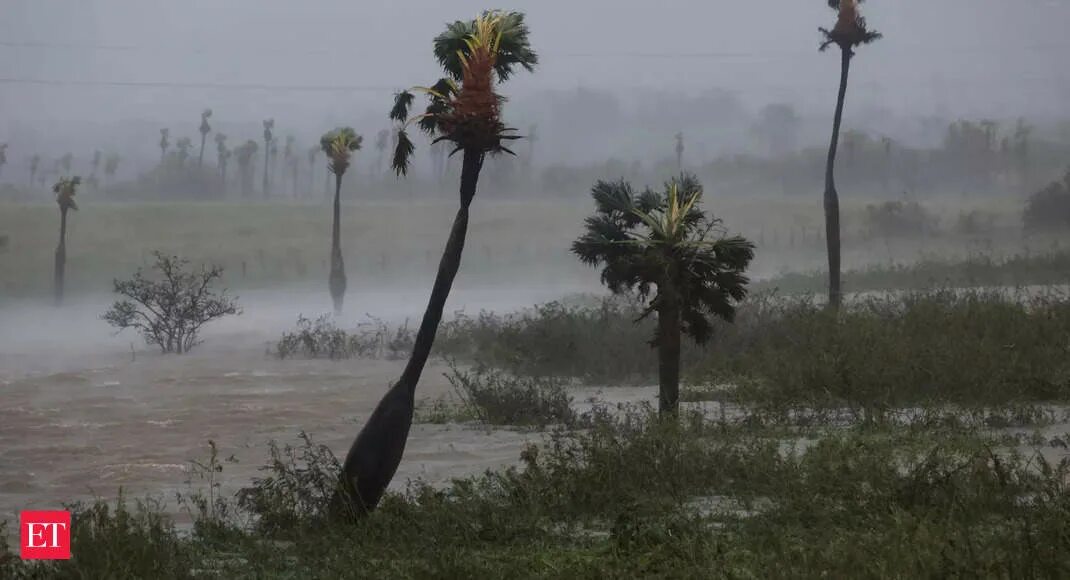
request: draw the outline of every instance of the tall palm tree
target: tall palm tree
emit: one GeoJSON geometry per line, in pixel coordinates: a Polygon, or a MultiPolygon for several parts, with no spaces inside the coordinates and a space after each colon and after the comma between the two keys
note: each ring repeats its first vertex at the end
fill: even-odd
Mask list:
{"type": "Polygon", "coordinates": [[[167,152],[169,148],[170,144],[170,132],[168,128],[160,129],[161,138],[159,144],[161,151],[161,164],[163,164],[166,158],[167,152]]]}
{"type": "Polygon", "coordinates": [[[241,184],[241,192],[244,197],[250,197],[253,193],[253,159],[258,150],[258,143],[249,139],[246,143],[236,149],[239,172],[239,177],[241,184]]]}
{"type": "Polygon", "coordinates": [[[112,153],[105,161],[104,171],[107,182],[106,185],[110,185],[113,181],[119,166],[120,160],[120,155],[112,153]]]}
{"type": "Polygon", "coordinates": [[[336,183],[333,207],[333,215],[330,262],[329,288],[334,306],[334,313],[339,316],[342,312],[345,291],[347,284],[340,242],[340,195],[342,179],[350,165],[352,154],[361,148],[363,138],[350,127],[341,127],[326,133],[321,139],[321,147],[329,161],[329,169],[335,176],[336,183]]]}
{"type": "Polygon", "coordinates": [[[198,162],[198,167],[203,167],[203,159],[206,140],[207,136],[211,131],[211,127],[208,120],[213,114],[212,110],[209,108],[203,111],[201,115],[201,122],[199,128],[201,139],[198,162]]]}
{"type": "Polygon", "coordinates": [[[7,157],[6,152],[8,147],[8,143],[0,143],[0,174],[2,174],[3,167],[7,164],[7,157]]]}
{"type": "Polygon", "coordinates": [[[530,48],[528,29],[521,12],[488,11],[473,20],[453,22],[434,41],[434,55],[448,76],[424,91],[430,96],[430,102],[424,114],[411,119],[407,116],[415,96],[406,90],[397,94],[389,117],[400,123],[392,166],[399,176],[406,174],[415,148],[404,128],[413,121],[435,141],[449,141],[463,156],[460,189],[460,205],[447,241],[427,306],[414,343],[412,354],[399,380],[390,387],[351,446],[343,466],[342,493],[336,499],[350,500],[343,504],[359,515],[375,508],[396,471],[402,457],[413,418],[415,390],[431,350],[449,292],[460,265],[469,221],[469,209],[475,195],[479,176],[486,155],[506,151],[502,140],[516,138],[501,121],[500,108],[503,99],[495,90],[495,78],[500,82],[508,79],[518,66],[531,71],[537,63],[537,56],[530,48]]]}
{"type": "Polygon", "coordinates": [[[658,327],[652,344],[657,347],[659,358],[659,413],[677,414],[679,403],[681,336],[686,333],[701,345],[712,337],[711,316],[729,321],[733,320],[736,303],[746,297],[748,278],[743,274],[754,256],[754,245],[741,237],[712,237],[711,233],[720,229],[720,219],[708,217],[698,206],[703,188],[693,176],[684,176],[667,184],[663,192],[646,191],[636,196],[627,182],[598,182],[592,190],[597,212],[585,221],[586,231],[572,246],[573,251],[587,266],[603,265],[601,280],[614,293],[637,291],[641,299],[648,300],[653,285],[657,290],[641,317],[657,313],[658,327]]]}
{"type": "Polygon", "coordinates": [[[826,234],[829,270],[829,306],[833,309],[838,309],[842,301],[841,269],[840,218],[838,193],[835,186],[834,174],[836,155],[851,61],[858,46],[871,43],[881,38],[881,33],[868,29],[866,21],[859,13],[858,4],[862,0],[827,0],[829,7],[838,11],[837,23],[832,30],[819,28],[825,39],[819,49],[824,51],[834,44],[841,49],[841,75],[831,140],[828,152],[825,176],[824,206],[826,222],[826,234]]]}
{"type": "Polygon", "coordinates": [[[54,271],[54,286],[55,302],[57,306],[61,305],[64,297],[64,288],[66,253],[67,214],[70,209],[77,210],[78,208],[74,198],[81,180],[77,175],[71,178],[63,177],[54,185],[53,190],[56,194],[61,216],[59,243],[55,252],[54,271]]]}
{"type": "Polygon", "coordinates": [[[30,187],[33,188],[36,182],[36,177],[39,169],[41,158],[40,154],[34,154],[30,159],[30,187]]]}
{"type": "Polygon", "coordinates": [[[263,172],[263,176],[262,191],[265,198],[270,197],[270,186],[269,182],[270,158],[271,148],[273,141],[273,131],[275,123],[274,119],[268,119],[263,121],[263,133],[265,148],[265,156],[263,172]]]}

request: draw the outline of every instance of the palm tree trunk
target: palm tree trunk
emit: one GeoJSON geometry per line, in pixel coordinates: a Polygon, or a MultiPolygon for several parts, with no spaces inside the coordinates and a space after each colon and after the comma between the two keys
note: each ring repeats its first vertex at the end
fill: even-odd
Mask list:
{"type": "Polygon", "coordinates": [[[200,147],[198,163],[198,167],[203,167],[203,161],[204,151],[205,147],[206,133],[202,133],[202,137],[200,147]]]}
{"type": "Polygon", "coordinates": [[[336,496],[336,507],[348,508],[351,515],[361,515],[375,508],[394,475],[401,460],[413,418],[415,390],[431,351],[439,323],[454,280],[460,266],[468,227],[470,205],[474,197],[485,154],[478,150],[465,149],[463,156],[463,165],[460,187],[460,205],[441,259],[428,304],[418,331],[411,356],[399,380],[390,388],[371,415],[349,450],[343,468],[343,478],[341,491],[349,496],[336,496]]]}
{"type": "Polygon", "coordinates": [[[841,271],[840,216],[838,194],[835,186],[834,173],[835,162],[849,73],[850,63],[853,53],[849,47],[843,47],[841,51],[841,78],[831,140],[828,153],[825,178],[824,205],[826,224],[826,234],[829,270],[829,307],[837,311],[842,302],[841,271]]]}
{"type": "Polygon", "coordinates": [[[264,167],[262,188],[264,197],[267,198],[270,196],[269,179],[270,151],[270,142],[265,140],[265,163],[264,167]]]}
{"type": "Polygon", "coordinates": [[[67,225],[67,209],[61,209],[61,221],[59,242],[55,252],[54,271],[54,294],[56,307],[62,305],[64,294],[66,253],[65,248],[65,241],[67,225]]]}
{"type": "Polygon", "coordinates": [[[679,307],[674,297],[668,292],[659,292],[661,303],[658,308],[658,333],[657,337],[659,362],[659,414],[663,416],[677,414],[679,406],[679,389],[681,346],[681,327],[679,307]]]}
{"type": "Polygon", "coordinates": [[[340,192],[342,180],[342,174],[338,173],[336,177],[336,186],[334,199],[330,274],[329,279],[329,287],[333,302],[335,316],[341,316],[347,283],[340,243],[340,192]]]}

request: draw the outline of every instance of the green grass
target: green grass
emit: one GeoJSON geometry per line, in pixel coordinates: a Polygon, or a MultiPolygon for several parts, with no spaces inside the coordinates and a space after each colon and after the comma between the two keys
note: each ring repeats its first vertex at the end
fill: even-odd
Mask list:
{"type": "Polygon", "coordinates": [[[543,448],[530,447],[522,456],[525,466],[457,480],[444,489],[415,484],[406,493],[389,495],[377,513],[355,524],[336,523],[322,516],[323,483],[333,481],[338,463],[309,441],[304,451],[273,456],[266,478],[255,483],[260,499],[184,534],[179,534],[153,503],[84,506],[75,511],[74,559],[65,562],[26,564],[0,557],[0,574],[7,578],[307,578],[519,577],[524,578],[746,577],[750,578],[885,577],[1064,577],[1070,573],[1070,492],[1067,488],[1070,463],[1048,463],[1035,449],[1021,453],[1006,450],[981,431],[936,426],[801,429],[786,444],[784,431],[750,423],[710,422],[691,415],[678,422],[662,422],[642,413],[602,421],[583,431],[557,431],[543,448]]]}
{"type": "MultiPolygon", "coordinates": [[[[921,289],[945,287],[1014,287],[1038,285],[1070,285],[1070,250],[1055,250],[1033,254],[1020,254],[1000,259],[985,255],[973,255],[960,261],[937,257],[927,257],[912,263],[885,265],[874,265],[861,269],[850,270],[843,273],[843,286],[847,292],[921,289]]],[[[757,290],[776,289],[783,293],[821,293],[827,289],[827,272],[788,273],[754,284],[757,290]]]]}
{"type": "MultiPolygon", "coordinates": [[[[954,405],[970,408],[1002,406],[1028,402],[1070,402],[1070,295],[1056,291],[1035,295],[1014,292],[933,290],[921,292],[853,298],[838,318],[810,298],[758,294],[743,305],[734,324],[718,324],[712,343],[702,348],[688,343],[683,352],[684,371],[694,388],[683,391],[689,400],[717,397],[776,412],[823,409],[840,410],[876,417],[889,410],[919,405],[954,405]],[[706,385],[734,385],[712,394],[706,385]]],[[[595,384],[649,383],[656,380],[656,355],[648,343],[654,329],[651,319],[633,325],[640,312],[637,305],[612,298],[593,304],[549,303],[516,315],[483,314],[446,325],[440,351],[519,374],[573,378],[595,384]]]]}

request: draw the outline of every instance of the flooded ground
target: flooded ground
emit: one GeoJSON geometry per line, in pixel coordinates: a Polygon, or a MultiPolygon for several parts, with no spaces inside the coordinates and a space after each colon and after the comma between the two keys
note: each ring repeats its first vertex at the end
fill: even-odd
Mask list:
{"type": "MultiPolygon", "coordinates": [[[[107,302],[86,301],[60,309],[31,304],[0,309],[0,518],[11,519],[22,509],[58,508],[65,501],[115,496],[121,486],[132,498],[151,493],[173,501],[175,491],[185,490],[189,461],[207,459],[209,439],[216,442],[224,458],[234,454],[239,463],[225,465],[224,486],[231,490],[246,485],[268,458],[268,441],[291,443],[303,430],[341,456],[386,388],[400,373],[404,362],[379,360],[319,361],[279,361],[267,354],[267,346],[293,325],[299,311],[311,316],[325,311],[326,291],[314,295],[274,293],[243,296],[244,315],[207,328],[204,344],[187,356],[164,356],[145,348],[138,337],[124,333],[116,336],[98,318],[107,302]]],[[[523,445],[538,434],[455,425],[415,425],[394,487],[401,488],[414,477],[435,482],[516,462],[523,445]]],[[[418,319],[426,299],[425,290],[350,294],[347,303],[353,313],[343,318],[343,327],[355,325],[366,311],[391,322],[418,319]]],[[[461,291],[450,301],[449,310],[517,309],[561,296],[562,288],[523,292],[461,291]]],[[[452,392],[439,363],[427,367],[418,396],[432,398],[452,392]]]]}

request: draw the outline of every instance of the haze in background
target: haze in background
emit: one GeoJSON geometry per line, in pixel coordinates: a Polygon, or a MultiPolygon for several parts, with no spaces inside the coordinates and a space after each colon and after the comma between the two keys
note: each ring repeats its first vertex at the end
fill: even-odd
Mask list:
{"type": "MultiPolygon", "coordinates": [[[[174,135],[195,136],[201,108],[215,109],[214,125],[236,138],[257,138],[261,118],[276,117],[282,133],[293,133],[307,142],[327,128],[346,122],[369,134],[387,126],[386,114],[393,90],[433,81],[438,75],[428,43],[445,22],[488,8],[485,2],[311,0],[297,4],[291,0],[0,0],[0,139],[47,152],[108,147],[151,162],[160,126],[171,126],[174,135]]],[[[689,155],[708,156],[755,147],[747,118],[771,102],[790,103],[804,119],[803,141],[816,141],[827,129],[838,76],[838,55],[817,53],[818,26],[830,26],[835,17],[822,0],[620,2],[604,0],[495,3],[494,7],[527,11],[542,64],[537,75],[522,75],[508,85],[508,119],[521,129],[539,123],[541,163],[575,162],[663,154],[676,130],[687,130],[689,155]]],[[[852,75],[847,117],[849,126],[878,130],[907,143],[938,140],[946,126],[922,121],[926,118],[1055,118],[1067,116],[1070,105],[1070,73],[1065,66],[1070,5],[1066,0],[872,0],[864,6],[868,19],[887,39],[861,51],[852,75]]]]}

